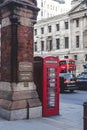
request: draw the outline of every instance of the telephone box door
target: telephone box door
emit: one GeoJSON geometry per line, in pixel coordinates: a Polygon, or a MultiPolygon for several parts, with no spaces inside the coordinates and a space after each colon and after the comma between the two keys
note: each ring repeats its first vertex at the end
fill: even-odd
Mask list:
{"type": "Polygon", "coordinates": [[[58,62],[58,58],[50,56],[49,57],[45,57],[43,63],[43,103],[42,101],[43,107],[43,116],[49,116],[57,114],[59,114],[59,79],[58,64],[59,66],[58,62]]]}

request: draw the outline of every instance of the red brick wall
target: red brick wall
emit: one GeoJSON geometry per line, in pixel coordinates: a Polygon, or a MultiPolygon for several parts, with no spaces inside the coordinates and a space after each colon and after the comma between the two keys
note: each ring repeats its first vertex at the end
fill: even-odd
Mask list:
{"type": "Polygon", "coordinates": [[[2,28],[1,33],[1,80],[4,81],[10,81],[11,77],[11,27],[9,26],[2,28]]]}
{"type": "MultiPolygon", "coordinates": [[[[7,26],[3,28],[2,27],[1,38],[2,36],[1,41],[1,54],[2,52],[1,57],[1,80],[3,81],[7,81],[7,82],[11,81],[12,75],[11,76],[12,72],[12,67],[11,58],[14,59],[15,59],[15,57],[16,55],[12,55],[12,51],[11,53],[12,47],[12,39],[11,26],[7,26]]],[[[17,49],[18,49],[17,51],[17,63],[18,61],[17,66],[19,62],[32,62],[33,64],[33,29],[32,27],[28,27],[20,25],[18,25],[17,31],[18,35],[17,33],[18,37],[17,36],[18,41],[18,45],[15,42],[15,46],[18,46],[17,49]]],[[[15,75],[16,71],[18,72],[18,70],[15,70],[19,68],[17,67],[16,69],[16,65],[13,66],[14,68],[13,67],[14,79],[15,82],[16,76],[15,78],[16,74],[15,75]]],[[[15,62],[12,63],[16,64],[15,62]]],[[[18,76],[18,73],[17,74],[18,76]]]]}
{"type": "Polygon", "coordinates": [[[19,25],[18,30],[18,62],[22,61],[26,61],[33,62],[33,28],[31,27],[27,27],[19,25]]]}
{"type": "MultiPolygon", "coordinates": [[[[33,66],[33,27],[29,27],[20,25],[18,27],[18,57],[17,61],[18,59],[18,64],[22,62],[27,62],[32,63],[33,66]]],[[[33,81],[33,70],[32,70],[29,72],[29,70],[26,70],[28,71],[23,73],[31,73],[29,74],[31,75],[29,79],[30,80],[27,80],[28,81],[33,81]]],[[[18,78],[19,82],[20,80],[19,76],[20,78],[19,74],[20,75],[19,69],[19,65],[18,67],[18,78]]],[[[25,80],[26,81],[26,78],[25,80]]]]}

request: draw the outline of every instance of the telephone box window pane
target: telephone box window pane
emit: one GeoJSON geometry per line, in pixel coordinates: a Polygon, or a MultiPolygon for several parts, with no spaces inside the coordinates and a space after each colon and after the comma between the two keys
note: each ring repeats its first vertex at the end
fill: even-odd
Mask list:
{"type": "Polygon", "coordinates": [[[48,72],[47,76],[48,74],[47,83],[48,84],[47,87],[48,85],[47,92],[47,98],[48,96],[47,101],[47,107],[51,109],[56,107],[56,103],[55,105],[56,99],[55,93],[56,83],[56,70],[57,72],[56,68],[47,68],[47,74],[48,72]]]}
{"type": "Polygon", "coordinates": [[[55,73],[50,73],[47,75],[51,78],[54,78],[56,76],[55,73]]]}
{"type": "Polygon", "coordinates": [[[54,78],[50,79],[49,78],[49,82],[55,82],[57,80],[54,78]]]}
{"type": "Polygon", "coordinates": [[[55,83],[49,83],[49,87],[55,87],[55,83]]]}
{"type": "Polygon", "coordinates": [[[50,108],[54,108],[56,106],[55,103],[55,92],[51,92],[50,90],[48,98],[48,107],[50,108]]]}
{"type": "Polygon", "coordinates": [[[48,72],[56,72],[56,69],[54,68],[48,68],[48,72]]]}

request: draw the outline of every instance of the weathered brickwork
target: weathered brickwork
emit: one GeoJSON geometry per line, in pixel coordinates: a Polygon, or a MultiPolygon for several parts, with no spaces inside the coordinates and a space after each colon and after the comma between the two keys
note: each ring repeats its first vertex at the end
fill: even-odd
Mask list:
{"type": "Polygon", "coordinates": [[[9,26],[2,28],[1,38],[2,36],[1,41],[1,80],[4,81],[10,81],[11,79],[11,28],[12,27],[9,26]]]}
{"type": "Polygon", "coordinates": [[[18,62],[22,61],[26,61],[33,62],[33,43],[32,45],[33,41],[33,28],[31,27],[19,26],[18,29],[18,62]]]}

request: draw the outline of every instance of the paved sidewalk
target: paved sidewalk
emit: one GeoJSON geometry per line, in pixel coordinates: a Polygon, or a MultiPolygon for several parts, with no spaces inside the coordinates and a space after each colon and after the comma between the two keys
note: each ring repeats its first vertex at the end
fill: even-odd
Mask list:
{"type": "Polygon", "coordinates": [[[83,130],[83,106],[79,105],[68,104],[66,103],[61,103],[60,106],[60,115],[53,116],[49,117],[46,118],[46,117],[34,119],[24,120],[9,121],[2,119],[0,119],[0,130],[83,130]]]}

